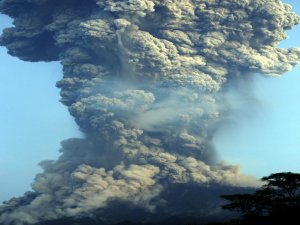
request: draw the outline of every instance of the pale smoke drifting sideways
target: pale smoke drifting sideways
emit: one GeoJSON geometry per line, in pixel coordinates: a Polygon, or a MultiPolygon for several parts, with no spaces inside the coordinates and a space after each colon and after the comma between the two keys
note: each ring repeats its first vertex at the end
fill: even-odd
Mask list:
{"type": "Polygon", "coordinates": [[[3,224],[28,224],[65,217],[92,215],[94,211],[107,207],[111,201],[124,201],[155,213],[156,208],[168,204],[169,199],[160,195],[173,185],[182,183],[186,189],[190,186],[209,187],[215,185],[238,187],[252,187],[259,184],[255,179],[239,173],[239,167],[219,162],[216,158],[212,140],[215,131],[226,114],[230,111],[223,102],[229,102],[221,94],[230,83],[255,73],[273,76],[282,74],[300,62],[300,49],[286,49],[276,48],[280,41],[286,38],[285,31],[300,22],[299,17],[291,11],[291,7],[278,0],[62,0],[1,0],[0,11],[14,18],[14,28],[5,29],[0,43],[8,48],[10,54],[27,61],[62,61],[64,78],[56,84],[61,90],[61,102],[65,104],[85,135],[85,139],[71,139],[62,142],[61,156],[58,160],[41,162],[44,172],[37,175],[32,187],[34,192],[23,197],[10,200],[3,205],[0,220],[3,224]]]}

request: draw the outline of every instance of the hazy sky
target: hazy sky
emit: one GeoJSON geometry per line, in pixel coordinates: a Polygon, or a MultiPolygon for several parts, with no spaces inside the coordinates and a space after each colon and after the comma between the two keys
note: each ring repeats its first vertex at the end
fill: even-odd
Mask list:
{"type": "MultiPolygon", "coordinates": [[[[39,171],[38,162],[47,159],[56,159],[58,155],[59,143],[63,139],[76,136],[80,136],[80,132],[67,111],[66,107],[59,103],[59,89],[55,88],[55,83],[62,76],[60,63],[33,63],[23,62],[6,54],[5,48],[0,48],[1,65],[0,70],[0,99],[1,105],[0,112],[1,136],[0,149],[0,182],[1,188],[0,201],[19,195],[28,190],[35,174],[39,171]]],[[[240,164],[243,171],[260,177],[273,172],[286,171],[300,172],[300,69],[299,67],[279,78],[264,78],[257,75],[253,81],[253,86],[248,90],[244,90],[245,95],[249,95],[248,102],[239,103],[233,120],[224,126],[215,137],[215,143],[221,158],[232,163],[240,164]]],[[[282,43],[283,47],[294,46],[299,46],[300,26],[289,32],[289,39],[282,43]]],[[[9,26],[11,22],[7,17],[0,15],[0,29],[9,26]]],[[[296,12],[300,13],[300,3],[296,0],[286,0],[285,2],[292,4],[296,12]]],[[[240,102],[238,98],[234,100],[240,102]]]]}

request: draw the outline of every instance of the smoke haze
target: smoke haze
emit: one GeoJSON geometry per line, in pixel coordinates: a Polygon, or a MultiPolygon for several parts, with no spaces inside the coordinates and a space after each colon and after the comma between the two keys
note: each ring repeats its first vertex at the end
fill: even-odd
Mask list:
{"type": "Polygon", "coordinates": [[[290,70],[300,62],[300,49],[294,48],[289,49],[277,48],[278,43],[287,37],[284,32],[300,22],[300,18],[291,11],[291,7],[278,0],[162,0],[125,0],[1,0],[0,11],[13,18],[15,27],[4,30],[0,43],[8,48],[8,53],[26,61],[60,61],[63,66],[63,79],[56,83],[61,90],[61,102],[68,107],[69,111],[85,135],[84,139],[70,139],[62,141],[61,154],[58,160],[40,162],[44,172],[37,175],[32,186],[34,191],[4,203],[1,209],[0,224],[30,224],[67,217],[80,217],[96,215],[102,210],[112,209],[117,204],[125,203],[144,210],[153,215],[164,210],[166,214],[206,213],[218,206],[201,194],[205,189],[214,191],[212,187],[234,188],[243,187],[257,187],[260,183],[253,177],[241,174],[238,166],[228,164],[219,159],[212,142],[215,133],[226,118],[230,115],[232,98],[225,94],[231,92],[243,99],[245,92],[239,90],[240,81],[245,85],[251,82],[251,77],[255,72],[267,76],[278,76],[290,70]],[[198,207],[186,207],[187,196],[199,195],[198,207]]]}

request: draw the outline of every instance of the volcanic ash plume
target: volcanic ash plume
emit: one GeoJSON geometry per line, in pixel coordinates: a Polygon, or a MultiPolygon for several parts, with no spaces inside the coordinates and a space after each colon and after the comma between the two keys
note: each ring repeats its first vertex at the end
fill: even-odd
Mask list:
{"type": "Polygon", "coordinates": [[[61,102],[66,105],[85,135],[85,139],[70,139],[62,142],[61,155],[58,160],[41,162],[43,173],[37,175],[32,185],[33,191],[20,198],[15,198],[2,205],[1,224],[29,224],[66,217],[77,217],[92,216],[118,203],[127,204],[155,214],[159,209],[171,214],[193,212],[202,213],[213,205],[202,195],[197,207],[188,208],[184,201],[193,190],[216,187],[252,187],[259,184],[254,178],[239,173],[239,168],[219,161],[212,143],[213,134],[230,111],[230,100],[221,95],[238,80],[245,79],[255,73],[274,76],[284,73],[300,62],[300,49],[282,49],[276,47],[280,41],[286,38],[285,30],[290,29],[300,21],[299,17],[291,11],[291,7],[277,0],[71,0],[1,0],[0,10],[14,19],[14,27],[4,30],[0,43],[7,47],[10,54],[27,61],[62,61],[64,77],[56,83],[61,90],[61,102]],[[174,206],[175,198],[182,203],[174,206]]]}

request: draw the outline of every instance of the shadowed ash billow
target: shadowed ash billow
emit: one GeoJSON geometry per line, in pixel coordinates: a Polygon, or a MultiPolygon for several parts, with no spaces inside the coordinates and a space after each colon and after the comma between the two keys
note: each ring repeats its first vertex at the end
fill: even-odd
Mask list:
{"type": "Polygon", "coordinates": [[[27,61],[62,61],[64,77],[56,83],[61,90],[61,102],[66,105],[85,135],[85,139],[70,139],[62,142],[61,156],[58,160],[41,162],[44,172],[37,175],[32,186],[34,191],[4,203],[1,209],[0,224],[29,224],[66,217],[101,216],[102,221],[117,221],[125,218],[108,214],[109,210],[122,204],[138,209],[142,209],[150,215],[180,215],[191,214],[206,215],[214,212],[217,203],[208,199],[205,193],[213,192],[213,187],[254,187],[260,184],[253,178],[239,173],[239,168],[222,162],[217,158],[212,142],[213,135],[222,121],[230,112],[230,100],[221,94],[234,87],[235,81],[248,78],[252,74],[279,75],[287,71],[300,62],[300,49],[286,49],[276,48],[280,41],[286,38],[285,32],[300,21],[298,16],[291,11],[291,7],[277,0],[70,0],[1,0],[0,11],[13,18],[15,27],[5,29],[1,38],[1,44],[7,47],[10,54],[27,61]]]}

